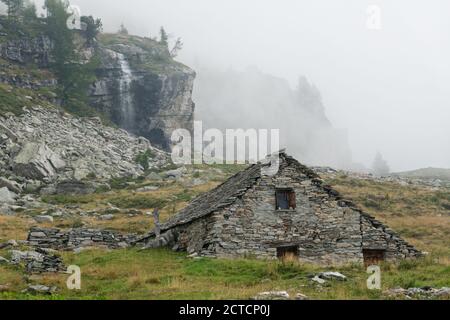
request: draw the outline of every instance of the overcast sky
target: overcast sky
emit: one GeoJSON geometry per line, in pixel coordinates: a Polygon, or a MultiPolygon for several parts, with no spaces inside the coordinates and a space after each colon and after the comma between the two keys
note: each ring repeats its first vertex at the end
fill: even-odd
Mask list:
{"type": "Polygon", "coordinates": [[[327,114],[335,127],[348,129],[354,161],[370,165],[377,150],[381,152],[395,171],[429,166],[450,167],[450,18],[450,1],[444,0],[234,0],[71,0],[73,4],[79,5],[83,14],[92,14],[103,19],[105,31],[116,31],[122,21],[131,33],[148,36],[156,36],[162,24],[170,34],[184,38],[185,48],[178,59],[188,64],[198,61],[221,68],[242,69],[252,64],[264,72],[287,79],[294,86],[299,75],[306,75],[322,92],[327,114]],[[377,5],[381,10],[381,30],[371,30],[366,27],[368,5],[377,5]]]}

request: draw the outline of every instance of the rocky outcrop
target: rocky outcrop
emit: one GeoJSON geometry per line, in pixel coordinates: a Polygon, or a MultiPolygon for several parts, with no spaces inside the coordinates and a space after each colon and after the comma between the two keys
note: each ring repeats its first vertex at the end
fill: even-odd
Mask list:
{"type": "Polygon", "coordinates": [[[91,90],[91,103],[96,109],[109,116],[113,122],[132,133],[146,137],[155,145],[165,150],[170,150],[170,138],[174,130],[180,128],[192,130],[194,110],[195,106],[191,98],[195,74],[191,69],[172,60],[169,55],[167,48],[150,39],[115,35],[115,42],[111,44],[100,45],[97,50],[101,59],[101,64],[97,71],[97,80],[91,90]]]}
{"type": "Polygon", "coordinates": [[[22,64],[33,64],[44,68],[48,67],[51,60],[52,41],[46,36],[42,35],[34,38],[27,38],[27,37],[6,41],[0,44],[0,57],[4,59],[22,64]]]}

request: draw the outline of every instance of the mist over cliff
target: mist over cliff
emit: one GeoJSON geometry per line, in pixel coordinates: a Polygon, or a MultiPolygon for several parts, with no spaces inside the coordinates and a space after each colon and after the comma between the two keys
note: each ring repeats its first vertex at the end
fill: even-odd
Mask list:
{"type": "Polygon", "coordinates": [[[280,129],[280,146],[285,147],[302,162],[314,165],[326,165],[342,168],[351,168],[351,154],[345,130],[339,130],[333,127],[326,115],[325,110],[319,90],[303,76],[299,77],[297,87],[293,89],[287,80],[264,73],[254,67],[250,67],[241,72],[232,69],[222,70],[198,65],[193,67],[197,70],[197,79],[194,85],[193,99],[196,103],[195,119],[203,121],[204,129],[217,128],[223,131],[227,129],[280,129]]]}

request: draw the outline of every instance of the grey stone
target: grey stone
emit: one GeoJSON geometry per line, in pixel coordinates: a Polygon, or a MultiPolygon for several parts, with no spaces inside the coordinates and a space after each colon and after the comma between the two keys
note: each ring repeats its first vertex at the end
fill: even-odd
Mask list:
{"type": "Polygon", "coordinates": [[[22,188],[21,187],[17,182],[13,181],[11,181],[3,177],[0,177],[0,188],[4,187],[8,188],[11,191],[18,194],[22,192],[22,188]]]}
{"type": "Polygon", "coordinates": [[[23,291],[28,292],[34,294],[43,294],[50,295],[56,292],[58,288],[54,287],[50,287],[43,285],[31,285],[25,290],[23,291]]]}
{"type": "Polygon", "coordinates": [[[309,297],[301,293],[297,293],[295,297],[295,300],[309,300],[309,297]]]}
{"type": "Polygon", "coordinates": [[[146,192],[150,192],[159,190],[159,187],[155,186],[147,186],[140,188],[135,191],[138,192],[143,193],[146,192]]]}
{"type": "Polygon", "coordinates": [[[105,214],[107,215],[103,215],[99,217],[100,220],[107,221],[113,220],[116,217],[112,214],[105,214]]]}
{"type": "Polygon", "coordinates": [[[344,275],[338,272],[324,272],[317,276],[323,279],[330,280],[338,280],[343,281],[347,280],[347,277],[344,275]]]}
{"type": "Polygon", "coordinates": [[[53,177],[57,171],[65,167],[65,163],[58,155],[48,148],[45,144],[41,144],[28,142],[23,147],[19,154],[14,158],[13,165],[13,169],[16,174],[31,179],[43,180],[44,178],[53,177]]]}
{"type": "Polygon", "coordinates": [[[268,292],[263,292],[254,297],[253,300],[289,300],[290,296],[289,295],[286,291],[272,291],[268,292]]]}
{"type": "Polygon", "coordinates": [[[41,215],[39,216],[35,216],[34,219],[36,222],[41,223],[52,223],[54,222],[54,218],[51,216],[45,215],[41,215]]]}
{"type": "Polygon", "coordinates": [[[4,187],[2,188],[0,188],[0,203],[3,203],[12,204],[16,203],[17,195],[9,190],[8,188],[4,187]]]}
{"type": "Polygon", "coordinates": [[[1,256],[0,257],[0,264],[8,264],[11,262],[5,258],[1,256]]]}
{"type": "Polygon", "coordinates": [[[317,283],[320,284],[325,284],[326,280],[323,279],[317,276],[316,276],[310,280],[312,280],[312,281],[317,283]]]}

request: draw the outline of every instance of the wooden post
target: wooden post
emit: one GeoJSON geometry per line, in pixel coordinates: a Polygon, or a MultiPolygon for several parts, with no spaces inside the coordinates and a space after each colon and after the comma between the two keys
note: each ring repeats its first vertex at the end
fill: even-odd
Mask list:
{"type": "Polygon", "coordinates": [[[159,208],[155,208],[153,212],[154,223],[155,227],[155,234],[158,239],[160,235],[160,230],[159,213],[159,208]]]}

